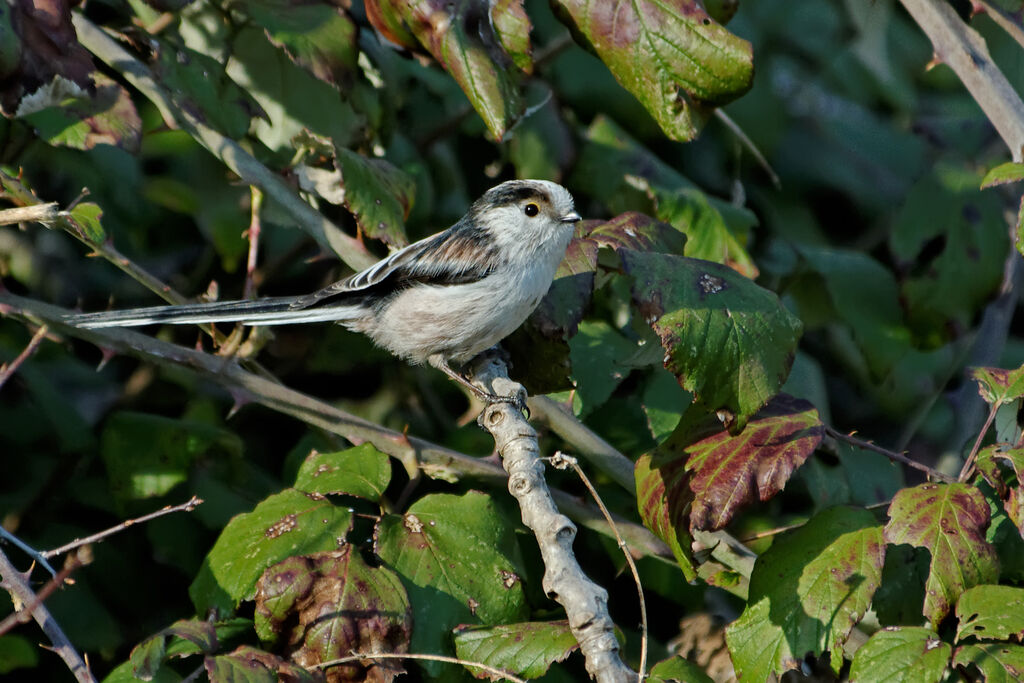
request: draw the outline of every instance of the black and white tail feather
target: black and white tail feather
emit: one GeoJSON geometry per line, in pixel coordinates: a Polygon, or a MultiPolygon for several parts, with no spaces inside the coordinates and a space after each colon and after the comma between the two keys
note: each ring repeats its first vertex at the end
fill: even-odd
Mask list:
{"type": "Polygon", "coordinates": [[[450,360],[461,364],[506,337],[530,315],[548,289],[572,235],[574,223],[580,219],[566,188],[548,181],[525,180],[504,182],[485,193],[456,224],[444,231],[405,247],[365,270],[306,296],[168,306],[68,315],[64,322],[84,328],[123,327],[156,324],[192,324],[238,322],[250,325],[273,325],[334,321],[371,337],[374,342],[412,363],[431,363],[487,400],[508,400],[485,394],[449,368],[450,360]]]}

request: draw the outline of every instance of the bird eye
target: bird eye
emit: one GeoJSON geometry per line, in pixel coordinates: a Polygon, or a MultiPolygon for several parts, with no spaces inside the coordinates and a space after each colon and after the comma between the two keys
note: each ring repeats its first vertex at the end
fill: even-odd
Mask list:
{"type": "Polygon", "coordinates": [[[539,208],[537,204],[533,203],[528,203],[524,208],[524,213],[529,217],[533,217],[539,214],[539,208]]]}

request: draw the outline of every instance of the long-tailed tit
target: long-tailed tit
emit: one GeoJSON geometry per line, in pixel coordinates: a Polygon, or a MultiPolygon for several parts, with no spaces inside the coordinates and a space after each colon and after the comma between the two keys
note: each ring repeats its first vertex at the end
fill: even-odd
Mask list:
{"type": "Polygon", "coordinates": [[[71,325],[90,328],[132,326],[160,323],[182,324],[228,322],[263,325],[333,321],[368,335],[377,345],[414,364],[430,363],[486,400],[511,400],[481,392],[448,364],[462,364],[507,337],[531,314],[547,291],[572,236],[574,223],[580,220],[569,192],[557,183],[537,180],[506,181],[487,191],[460,220],[446,230],[405,247],[367,269],[306,296],[168,306],[72,315],[65,319],[71,325]]]}

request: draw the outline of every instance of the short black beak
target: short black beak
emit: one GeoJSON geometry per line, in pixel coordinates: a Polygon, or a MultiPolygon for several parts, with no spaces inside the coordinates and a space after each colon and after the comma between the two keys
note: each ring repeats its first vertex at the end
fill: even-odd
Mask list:
{"type": "Polygon", "coordinates": [[[576,212],[574,211],[567,214],[561,218],[561,222],[568,223],[573,223],[577,222],[581,220],[581,216],[576,212]]]}

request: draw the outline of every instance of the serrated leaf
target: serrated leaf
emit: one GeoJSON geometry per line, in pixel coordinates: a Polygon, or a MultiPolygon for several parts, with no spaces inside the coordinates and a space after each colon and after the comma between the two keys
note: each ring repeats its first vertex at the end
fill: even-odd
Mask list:
{"type": "Polygon", "coordinates": [[[1002,501],[1003,508],[1008,518],[1017,528],[1021,536],[1024,537],[1024,448],[1009,447],[1005,444],[993,444],[979,451],[976,462],[978,470],[989,484],[993,487],[1002,501]],[[1006,464],[1012,469],[1016,481],[1011,483],[1010,478],[1005,476],[999,464],[1006,464]]]}
{"type": "Polygon", "coordinates": [[[993,640],[1024,639],[1024,588],[996,585],[981,585],[969,589],[960,596],[956,606],[956,614],[958,621],[956,641],[972,636],[981,640],[993,640]]]}
{"type": "Polygon", "coordinates": [[[984,177],[981,183],[981,189],[985,189],[999,185],[1017,182],[1024,180],[1024,163],[1014,162],[1006,162],[995,167],[989,170],[984,177]]]}
{"type": "Polygon", "coordinates": [[[74,221],[76,229],[88,243],[99,245],[106,241],[107,235],[100,220],[103,214],[102,210],[97,204],[89,202],[83,202],[78,204],[69,211],[70,217],[74,221]]]}
{"type": "Polygon", "coordinates": [[[985,532],[990,522],[988,505],[979,490],[966,484],[924,484],[900,491],[894,498],[888,510],[889,521],[885,528],[886,542],[927,548],[931,554],[923,614],[934,627],[951,611],[955,602],[965,590],[979,584],[995,582],[998,578],[998,562],[994,547],[985,540],[985,532]]]}
{"type": "Polygon", "coordinates": [[[723,265],[689,258],[623,249],[619,252],[625,272],[633,277],[632,292],[633,302],[642,317],[658,335],[665,350],[664,366],[678,378],[682,387],[694,394],[696,401],[710,411],[728,411],[726,418],[734,432],[740,430],[749,418],[779,391],[789,371],[802,327],[800,321],[786,310],[775,295],[723,265]]]}
{"type": "Polygon", "coordinates": [[[726,639],[739,677],[765,681],[770,673],[780,674],[799,665],[806,652],[818,655],[829,649],[833,669],[837,674],[843,662],[842,646],[852,629],[863,617],[880,582],[885,550],[882,532],[870,511],[836,506],[817,514],[803,527],[777,538],[769,549],[756,560],[751,577],[748,605],[739,619],[726,629],[726,639]]]}
{"type": "Polygon", "coordinates": [[[655,454],[644,454],[636,462],[635,475],[638,510],[643,524],[670,547],[686,580],[693,581],[697,577],[696,564],[691,547],[693,539],[689,531],[689,509],[693,501],[693,495],[687,484],[688,478],[681,449],[667,442],[661,446],[655,454]]]}
{"type": "Polygon", "coordinates": [[[740,433],[734,436],[724,430],[690,443],[690,434],[679,434],[673,437],[686,443],[684,450],[688,457],[685,468],[691,473],[688,484],[695,497],[690,513],[690,529],[718,530],[727,526],[739,508],[758,500],[767,501],[783,489],[792,474],[819,446],[824,436],[824,428],[813,405],[804,400],[779,394],[757,414],[740,433]]]}
{"type": "Polygon", "coordinates": [[[237,515],[227,524],[207,556],[188,592],[200,613],[212,607],[228,612],[241,601],[254,597],[257,581],[267,567],[290,556],[336,549],[343,544],[352,520],[352,513],[347,509],[336,506],[319,494],[307,494],[291,488],[265,499],[250,512],[237,515]]]}
{"type": "Polygon", "coordinates": [[[142,122],[129,93],[125,88],[101,72],[94,72],[91,77],[96,82],[95,90],[81,97],[77,97],[26,116],[25,120],[34,127],[38,135],[53,145],[61,145],[75,149],[88,150],[100,144],[117,146],[133,154],[138,153],[141,139],[142,122]]]}
{"type": "Polygon", "coordinates": [[[378,501],[390,482],[391,474],[390,460],[388,456],[378,451],[371,444],[367,443],[343,451],[328,453],[321,453],[314,450],[303,462],[296,477],[295,488],[308,493],[333,494],[346,494],[374,501],[378,501]]]}
{"type": "Polygon", "coordinates": [[[1018,683],[1024,675],[1024,646],[1011,643],[980,643],[963,645],[956,649],[953,660],[954,665],[965,669],[971,666],[976,667],[981,674],[985,683],[1018,683]]]}
{"type": "MultiPolygon", "coordinates": [[[[269,567],[258,582],[255,599],[255,627],[262,640],[287,643],[290,659],[306,669],[357,652],[408,652],[412,624],[409,600],[398,576],[386,567],[370,567],[362,558],[358,549],[348,545],[340,550],[288,558],[269,567]]],[[[405,672],[399,660],[382,660],[365,665],[357,662],[333,668],[332,675],[340,680],[386,680],[405,672]]]]}
{"type": "Polygon", "coordinates": [[[492,134],[500,140],[522,113],[523,107],[517,87],[514,65],[524,62],[529,51],[527,38],[517,35],[513,38],[513,24],[521,22],[523,12],[516,2],[488,3],[477,0],[418,0],[411,2],[396,0],[371,0],[366,3],[367,17],[376,29],[392,40],[407,47],[416,47],[417,43],[429,52],[458,83],[492,134]],[[512,55],[506,51],[506,45],[514,45],[512,55]],[[496,35],[496,26],[501,26],[501,33],[496,35]],[[499,13],[512,15],[500,18],[499,13]]]}
{"type": "Polygon", "coordinates": [[[414,623],[428,623],[430,628],[414,629],[411,651],[451,654],[447,633],[456,626],[465,623],[511,623],[525,618],[527,612],[520,570],[510,553],[514,553],[515,541],[511,524],[502,518],[490,497],[479,492],[471,491],[463,495],[433,494],[418,500],[403,516],[389,515],[381,520],[377,533],[377,550],[381,558],[403,578],[414,612],[414,623]]]}
{"type": "Polygon", "coordinates": [[[321,80],[337,88],[349,84],[357,67],[358,49],[357,27],[343,7],[333,3],[301,0],[238,0],[237,5],[257,24],[263,28],[271,42],[282,48],[293,61],[321,80]]]}
{"type": "Polygon", "coordinates": [[[984,400],[991,405],[1006,403],[1024,396],[1024,365],[1022,367],[1012,370],[988,367],[978,367],[970,369],[970,377],[979,383],[979,393],[984,400]]]}
{"type": "Polygon", "coordinates": [[[680,656],[675,656],[655,664],[650,671],[650,676],[646,679],[651,683],[713,683],[713,679],[697,665],[680,656]]]}
{"type": "MultiPolygon", "coordinates": [[[[578,648],[578,644],[569,627],[568,621],[531,622],[485,627],[469,627],[457,629],[455,635],[455,652],[460,659],[482,663],[527,679],[537,678],[545,674],[553,663],[562,661],[574,650],[578,648]]],[[[480,671],[472,667],[467,667],[471,673],[480,671]]]]}
{"type": "Polygon", "coordinates": [[[276,655],[248,646],[241,646],[229,654],[206,658],[204,664],[210,683],[277,683],[282,680],[291,683],[314,683],[323,679],[301,667],[284,660],[276,655]]]}
{"type": "Polygon", "coordinates": [[[951,652],[950,645],[940,640],[936,632],[920,627],[893,627],[876,632],[857,652],[854,658],[849,679],[851,683],[937,683],[943,679],[947,669],[951,652]]]}
{"type": "Polygon", "coordinates": [[[593,0],[557,0],[556,8],[574,27],[576,37],[585,41],[605,64],[623,87],[638,99],[671,139],[685,141],[696,137],[711,107],[726,104],[750,89],[753,73],[753,57],[750,43],[732,34],[711,19],[696,0],[675,0],[663,3],[648,2],[610,3],[593,0]]]}

